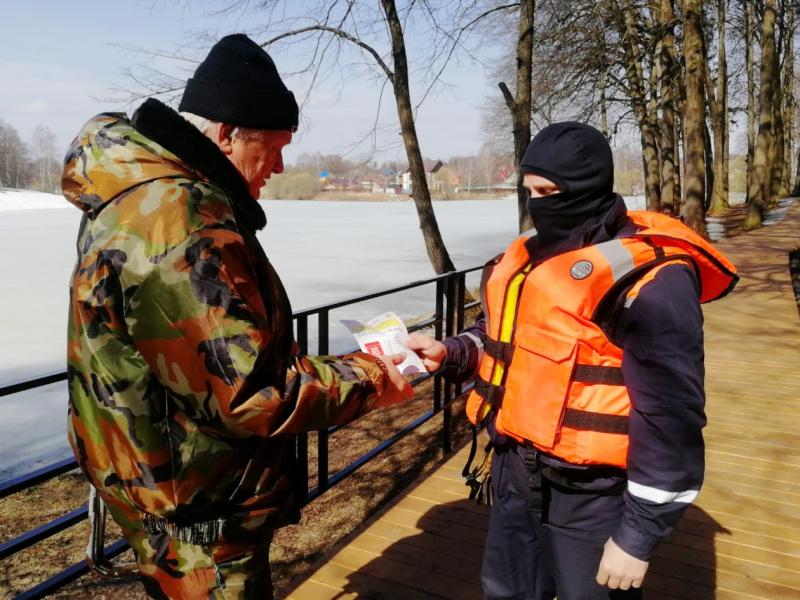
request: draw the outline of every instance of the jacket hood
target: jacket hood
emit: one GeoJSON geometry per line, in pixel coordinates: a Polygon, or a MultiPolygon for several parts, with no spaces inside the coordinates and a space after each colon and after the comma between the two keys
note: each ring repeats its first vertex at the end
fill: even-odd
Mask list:
{"type": "Polygon", "coordinates": [[[157,143],[149,139],[136,130],[124,114],[116,113],[102,113],[87,122],[72,142],[64,160],[65,164],[62,179],[62,191],[67,200],[93,217],[106,205],[134,187],[146,182],[165,177],[184,177],[192,175],[192,170],[175,155],[157,143]]]}

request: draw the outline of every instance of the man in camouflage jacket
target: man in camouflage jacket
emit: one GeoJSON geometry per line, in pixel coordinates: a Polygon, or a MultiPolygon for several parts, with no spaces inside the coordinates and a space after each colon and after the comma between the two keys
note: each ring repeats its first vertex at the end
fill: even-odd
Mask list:
{"type": "Polygon", "coordinates": [[[69,438],[80,466],[133,547],[148,594],[155,598],[272,597],[267,559],[272,530],[297,515],[292,503],[293,434],[342,424],[377,406],[392,404],[410,396],[411,390],[390,361],[359,353],[338,357],[296,355],[290,307],[285,290],[254,235],[267,221],[256,199],[265,179],[283,169],[281,151],[297,125],[298,108],[266,52],[242,34],[222,38],[189,81],[180,107],[203,126],[203,132],[160,102],[148,99],[129,119],[123,114],[102,114],[89,121],[74,140],[65,159],[64,196],[84,212],[77,243],[78,259],[71,284],[68,344],[69,438]]]}

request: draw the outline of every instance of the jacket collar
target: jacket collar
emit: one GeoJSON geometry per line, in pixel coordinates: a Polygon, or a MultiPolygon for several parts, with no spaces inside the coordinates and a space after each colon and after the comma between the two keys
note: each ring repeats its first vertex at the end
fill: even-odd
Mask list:
{"type": "Polygon", "coordinates": [[[211,140],[175,111],[158,100],[149,98],[134,113],[131,118],[131,124],[140,133],[156,142],[180,158],[190,167],[229,195],[239,223],[255,230],[262,229],[266,224],[266,216],[260,204],[250,196],[247,184],[230,161],[211,140]]]}

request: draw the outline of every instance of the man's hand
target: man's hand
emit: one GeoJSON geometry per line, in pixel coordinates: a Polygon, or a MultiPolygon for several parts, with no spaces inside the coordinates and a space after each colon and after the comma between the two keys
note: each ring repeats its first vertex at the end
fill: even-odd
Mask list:
{"type": "Polygon", "coordinates": [[[417,353],[422,360],[425,367],[428,372],[434,372],[440,369],[446,356],[446,348],[442,342],[429,335],[418,332],[412,332],[405,342],[406,346],[417,353]]]}
{"type": "Polygon", "coordinates": [[[626,590],[632,587],[637,588],[641,587],[643,580],[648,568],[649,563],[633,557],[620,548],[610,537],[604,547],[603,555],[600,562],[596,580],[599,585],[606,586],[611,589],[619,589],[626,590]]]}
{"type": "Polygon", "coordinates": [[[405,400],[410,399],[414,394],[412,387],[396,367],[395,365],[402,363],[405,359],[405,353],[376,356],[377,360],[381,362],[385,370],[387,382],[385,387],[374,406],[379,407],[386,407],[401,403],[405,400]]]}

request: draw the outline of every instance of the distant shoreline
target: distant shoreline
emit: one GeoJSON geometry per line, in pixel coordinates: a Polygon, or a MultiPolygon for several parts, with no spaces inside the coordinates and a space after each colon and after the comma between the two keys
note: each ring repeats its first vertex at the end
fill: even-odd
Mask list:
{"type": "MultiPolygon", "coordinates": [[[[321,191],[315,197],[303,199],[310,201],[384,202],[398,202],[413,201],[412,197],[407,194],[386,194],[367,192],[335,191],[321,191]]],[[[510,193],[461,193],[451,194],[445,197],[435,195],[431,197],[433,201],[454,201],[473,200],[477,201],[496,200],[502,200],[509,197],[510,193]]],[[[259,201],[296,201],[297,199],[286,198],[281,199],[262,196],[259,201]]]]}

